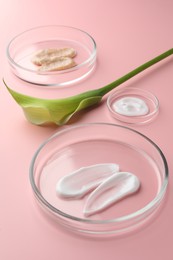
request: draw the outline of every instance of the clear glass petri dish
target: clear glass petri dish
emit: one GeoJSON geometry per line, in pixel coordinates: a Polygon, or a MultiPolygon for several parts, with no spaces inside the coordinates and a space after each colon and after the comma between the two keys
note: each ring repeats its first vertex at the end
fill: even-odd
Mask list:
{"type": "Polygon", "coordinates": [[[75,83],[81,80],[90,74],[93,70],[95,65],[96,57],[96,44],[94,39],[86,32],[76,28],[66,26],[56,25],[46,26],[33,28],[22,33],[16,36],[12,39],[8,45],[7,50],[7,56],[12,72],[18,77],[23,80],[31,83],[40,85],[45,86],[65,86],[70,84],[75,83]],[[52,71],[42,72],[38,70],[38,66],[34,65],[31,61],[33,54],[42,49],[63,48],[68,47],[74,48],[76,52],[76,56],[73,58],[77,66],[67,69],[58,71],[52,71]]]}
{"type": "Polygon", "coordinates": [[[149,138],[138,132],[129,128],[113,124],[101,123],[76,125],[57,132],[42,144],[38,149],[33,157],[30,167],[30,181],[33,192],[39,204],[49,216],[56,221],[57,225],[60,224],[64,227],[74,232],[101,237],[108,236],[121,235],[140,227],[150,219],[158,210],[163,201],[164,196],[167,189],[168,179],[168,168],[166,160],[160,148],[152,141],[149,138]],[[85,218],[82,211],[88,195],[80,199],[72,200],[65,200],[56,195],[56,184],[61,178],[82,167],[101,163],[116,163],[120,165],[120,171],[130,171],[137,176],[141,183],[140,190],[135,194],[121,200],[105,210],[85,218]]]}
{"type": "Polygon", "coordinates": [[[107,106],[110,113],[112,117],[116,118],[115,119],[124,123],[131,124],[143,124],[148,123],[151,121],[158,115],[159,111],[159,102],[156,96],[150,92],[139,88],[123,87],[125,88],[117,89],[111,94],[110,94],[107,100],[107,106]],[[136,116],[129,116],[121,114],[116,111],[114,107],[115,102],[127,97],[137,98],[139,99],[143,101],[144,101],[148,108],[148,113],[144,115],[136,116]]]}

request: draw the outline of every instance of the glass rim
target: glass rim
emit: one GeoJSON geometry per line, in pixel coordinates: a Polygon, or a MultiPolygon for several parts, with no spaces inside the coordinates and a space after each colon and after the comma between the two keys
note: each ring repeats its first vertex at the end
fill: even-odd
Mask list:
{"type": "Polygon", "coordinates": [[[41,144],[35,153],[31,161],[30,167],[29,170],[29,177],[32,189],[33,189],[34,193],[39,201],[54,214],[57,215],[64,217],[67,219],[75,221],[82,223],[95,224],[103,224],[124,223],[125,221],[132,220],[143,215],[143,214],[148,212],[164,197],[168,183],[168,179],[169,175],[168,165],[165,157],[163,153],[159,147],[149,138],[143,134],[135,130],[128,127],[110,123],[97,122],[99,123],[91,123],[79,124],[67,128],[57,132],[51,136],[41,144]],[[76,217],[59,210],[50,204],[41,194],[38,189],[34,179],[34,165],[36,160],[39,153],[42,149],[45,146],[56,137],[64,133],[68,132],[77,128],[80,128],[92,126],[92,125],[96,125],[98,126],[100,125],[117,127],[122,128],[135,133],[136,134],[142,137],[148,142],[154,146],[160,155],[164,165],[164,169],[165,175],[160,190],[157,194],[154,199],[150,201],[147,205],[140,209],[130,214],[119,217],[114,219],[102,220],[93,220],[82,218],[76,217]]]}

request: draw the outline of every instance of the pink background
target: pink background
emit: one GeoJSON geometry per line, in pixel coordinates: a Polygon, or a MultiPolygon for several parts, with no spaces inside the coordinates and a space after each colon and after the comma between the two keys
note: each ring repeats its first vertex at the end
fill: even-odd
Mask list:
{"type": "MultiPolygon", "coordinates": [[[[173,90],[173,70],[172,57],[164,62],[123,85],[138,87],[149,90],[157,96],[160,102],[160,113],[156,120],[149,125],[132,127],[145,134],[160,146],[167,159],[170,171],[170,179],[167,197],[163,209],[155,219],[144,228],[134,233],[121,238],[99,240],[79,237],[56,227],[45,218],[38,209],[33,198],[28,176],[28,170],[32,156],[40,144],[53,133],[62,128],[54,127],[40,127],[29,124],[25,119],[22,111],[11,98],[1,80],[0,95],[0,110],[1,124],[0,147],[1,151],[0,156],[0,246],[0,259],[5,260],[17,259],[21,260],[42,259],[40,260],[55,259],[118,259],[122,260],[131,259],[136,260],[141,259],[173,260],[172,246],[173,234],[173,182],[172,178],[173,162],[172,158],[173,150],[172,145],[173,121],[173,104],[172,100],[173,90]]],[[[54,0],[36,1],[8,0],[4,1],[0,0],[1,5],[0,12],[0,77],[3,78],[6,68],[6,59],[5,55],[7,43],[17,34],[32,27],[50,24],[59,24],[68,25],[80,28],[90,33],[96,41],[98,48],[98,61],[96,70],[87,80],[71,88],[63,89],[60,93],[65,96],[77,93],[83,90],[95,88],[103,86],[148,60],[173,47],[173,35],[172,31],[173,17],[173,0],[145,0],[141,1],[109,0],[105,1],[93,0],[84,1],[78,0],[65,1],[54,0]]],[[[105,103],[100,106],[80,115],[69,123],[98,122],[106,122],[119,123],[110,116],[105,103]]]]}

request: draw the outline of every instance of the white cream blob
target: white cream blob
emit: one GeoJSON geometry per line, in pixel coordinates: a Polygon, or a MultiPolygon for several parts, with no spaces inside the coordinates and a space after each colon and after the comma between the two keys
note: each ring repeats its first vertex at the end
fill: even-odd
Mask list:
{"type": "Polygon", "coordinates": [[[56,188],[56,194],[64,199],[79,199],[81,198],[90,192],[90,194],[87,199],[84,206],[83,210],[83,214],[87,217],[103,210],[122,199],[136,192],[140,187],[140,182],[138,178],[133,174],[129,172],[119,172],[119,164],[104,163],[106,164],[98,164],[80,168],[77,170],[61,178],[57,183],[56,188]]]}
{"type": "Polygon", "coordinates": [[[145,115],[149,112],[149,108],[144,100],[143,100],[139,98],[130,96],[127,96],[120,99],[119,99],[113,103],[112,107],[116,113],[127,116],[140,116],[145,115]]]}
{"type": "Polygon", "coordinates": [[[68,199],[74,199],[83,197],[84,195],[95,188],[106,179],[112,175],[119,171],[119,165],[115,164],[107,163],[103,164],[98,164],[85,167],[83,167],[61,178],[58,182],[56,186],[56,192],[60,197],[68,199]]]}
{"type": "Polygon", "coordinates": [[[104,181],[91,193],[87,199],[83,212],[85,216],[87,216],[95,214],[105,209],[120,200],[127,196],[128,196],[134,193],[138,190],[140,186],[140,182],[138,178],[134,174],[127,172],[119,172],[111,176],[104,181]]]}

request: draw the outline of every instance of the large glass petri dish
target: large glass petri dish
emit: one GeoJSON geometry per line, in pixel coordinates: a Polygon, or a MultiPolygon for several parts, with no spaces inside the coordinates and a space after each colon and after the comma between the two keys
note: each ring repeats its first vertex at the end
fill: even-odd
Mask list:
{"type": "Polygon", "coordinates": [[[39,204],[57,223],[74,232],[97,236],[121,235],[140,227],[150,219],[158,209],[162,202],[167,188],[168,180],[168,168],[166,160],[162,152],[156,144],[147,137],[140,133],[129,128],[113,124],[101,123],[76,125],[57,132],[41,145],[33,157],[30,167],[30,181],[34,195],[35,195],[39,204]],[[128,171],[134,174],[139,178],[141,185],[140,190],[136,193],[114,204],[105,210],[89,217],[84,217],[83,212],[83,208],[89,194],[82,198],[74,200],[65,200],[56,195],[56,183],[63,177],[80,168],[95,164],[100,164],[102,163],[119,163],[121,171],[128,171]]]}
{"type": "Polygon", "coordinates": [[[12,72],[19,78],[23,80],[31,83],[40,85],[45,86],[57,86],[55,87],[67,86],[70,84],[75,83],[83,79],[90,74],[93,70],[95,65],[96,57],[96,44],[94,39],[86,32],[77,28],[67,26],[57,25],[52,25],[48,26],[45,26],[33,28],[26,31],[14,37],[10,42],[7,47],[7,56],[12,72]],[[38,66],[34,65],[31,61],[34,54],[38,51],[46,49],[53,49],[56,48],[73,48],[76,52],[76,56],[73,58],[76,64],[74,67],[67,69],[56,71],[39,71],[38,66]]]}

